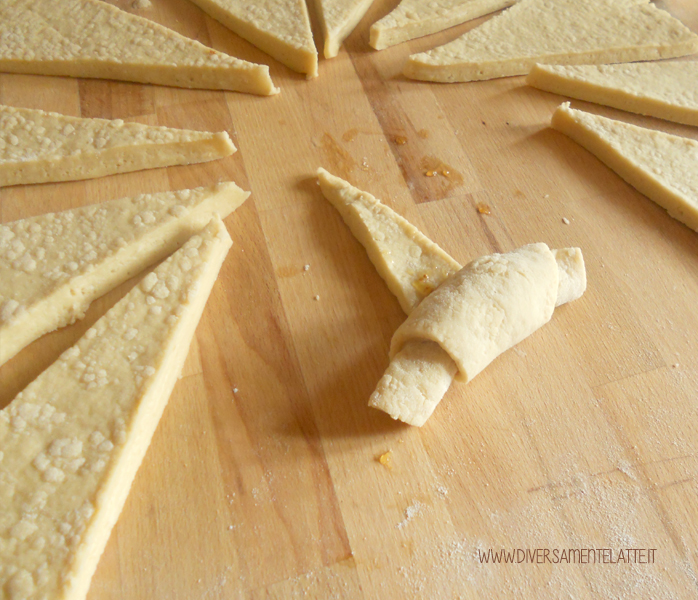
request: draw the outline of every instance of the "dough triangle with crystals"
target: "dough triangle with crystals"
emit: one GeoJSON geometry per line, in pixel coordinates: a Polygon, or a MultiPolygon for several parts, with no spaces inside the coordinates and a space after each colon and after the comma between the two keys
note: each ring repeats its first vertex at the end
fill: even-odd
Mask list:
{"type": "Polygon", "coordinates": [[[575,66],[535,65],[525,81],[530,85],[551,92],[617,108],[623,110],[691,125],[698,126],[698,61],[661,61],[657,62],[604,65],[581,65],[575,66]]]}
{"type": "Polygon", "coordinates": [[[0,225],[0,366],[26,346],[44,334],[82,318],[91,302],[152,264],[169,255],[217,214],[224,218],[239,206],[250,194],[229,181],[213,187],[143,195],[119,199],[56,213],[46,214],[0,225]]]}
{"type": "Polygon", "coordinates": [[[242,3],[238,0],[191,0],[199,7],[221,23],[283,64],[295,71],[307,74],[308,78],[318,76],[318,57],[313,38],[307,6],[305,0],[258,0],[254,3],[242,3]]]}
{"type": "Polygon", "coordinates": [[[564,64],[615,63],[676,57],[698,52],[698,36],[668,13],[657,8],[647,0],[522,0],[517,4],[453,41],[424,53],[411,55],[403,72],[410,78],[429,81],[458,82],[527,74],[535,63],[564,64]]]}
{"type": "Polygon", "coordinates": [[[409,223],[371,195],[319,168],[318,175],[323,194],[336,207],[351,230],[366,249],[370,259],[408,314],[408,319],[396,332],[391,345],[391,361],[370,399],[369,405],[411,425],[422,426],[446,393],[455,377],[467,382],[500,354],[530,334],[549,320],[555,307],[580,297],[586,288],[586,275],[581,251],[577,247],[551,251],[545,244],[529,245],[508,254],[483,257],[463,267],[409,223]],[[499,322],[501,327],[491,330],[481,325],[488,322],[499,322]]]}
{"type": "Polygon", "coordinates": [[[669,215],[698,232],[698,141],[632,125],[570,108],[568,103],[564,103],[553,114],[552,127],[567,135],[592,153],[636,189],[668,211],[669,215]]]}
{"type": "Polygon", "coordinates": [[[115,120],[73,117],[34,109],[16,108],[0,105],[0,187],[4,186],[85,179],[152,168],[195,163],[213,160],[227,156],[236,151],[226,131],[214,133],[152,126],[115,120]]]}
{"type": "Polygon", "coordinates": [[[324,39],[324,58],[331,58],[336,57],[343,42],[352,32],[366,13],[372,4],[374,0],[314,0],[321,23],[324,39]]]}
{"type": "Polygon", "coordinates": [[[432,34],[512,5],[517,0],[437,0],[429,3],[422,0],[402,0],[394,10],[380,20],[373,24],[370,30],[370,45],[375,49],[380,50],[416,38],[432,34]]]}
{"type": "Polygon", "coordinates": [[[268,96],[278,92],[271,80],[267,66],[250,63],[210,48],[147,19],[123,11],[102,0],[4,0],[0,6],[0,71],[46,75],[114,79],[179,87],[239,91],[268,96]]]}
{"type": "Polygon", "coordinates": [[[7,406],[0,413],[0,586],[9,598],[85,598],[93,574],[188,353],[188,349],[205,304],[232,241],[220,219],[216,216],[205,229],[189,239],[184,246],[148,275],[7,406]]]}
{"type": "Polygon", "coordinates": [[[317,174],[323,194],[335,206],[354,235],[366,249],[370,259],[390,290],[397,298],[403,310],[408,314],[418,305],[420,301],[447,278],[461,268],[460,264],[405,219],[370,194],[359,189],[321,168],[317,174]]]}

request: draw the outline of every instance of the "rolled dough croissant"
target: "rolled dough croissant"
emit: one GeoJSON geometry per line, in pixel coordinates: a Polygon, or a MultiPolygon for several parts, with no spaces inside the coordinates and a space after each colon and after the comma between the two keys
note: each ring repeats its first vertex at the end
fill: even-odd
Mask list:
{"type": "Polygon", "coordinates": [[[448,389],[454,377],[467,383],[497,357],[549,321],[556,306],[580,297],[586,288],[586,276],[581,250],[574,248],[551,250],[543,243],[528,245],[509,253],[484,256],[470,263],[447,280],[419,304],[393,335],[390,352],[391,362],[370,399],[369,405],[384,411],[392,417],[417,426],[424,424],[448,389]]]}
{"type": "Polygon", "coordinates": [[[549,320],[555,307],[581,296],[587,286],[582,252],[577,247],[551,251],[545,244],[530,245],[508,254],[487,256],[472,262],[464,268],[442,249],[401,216],[367,192],[360,190],[323,169],[318,169],[318,180],[324,195],[337,209],[358,240],[366,249],[370,259],[409,317],[394,335],[391,351],[391,362],[368,403],[407,423],[420,426],[424,424],[448,389],[455,376],[467,382],[497,356],[549,320]]]}

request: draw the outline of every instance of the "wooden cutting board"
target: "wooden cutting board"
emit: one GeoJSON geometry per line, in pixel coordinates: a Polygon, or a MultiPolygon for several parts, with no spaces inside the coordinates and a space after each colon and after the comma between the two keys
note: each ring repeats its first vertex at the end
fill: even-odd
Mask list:
{"type": "MultiPolygon", "coordinates": [[[[367,46],[368,26],[398,4],[395,0],[377,0],[336,59],[320,62],[320,78],[309,81],[276,63],[183,0],[154,0],[151,8],[135,11],[128,0],[115,3],[216,48],[249,60],[268,63],[281,94],[271,98],[103,81],[1,74],[0,103],[169,126],[229,131],[240,152],[219,162],[114,176],[83,182],[0,189],[0,217],[2,222],[133,194],[197,186],[228,178],[253,192],[251,199],[225,221],[235,242],[207,306],[185,368],[94,577],[88,598],[168,599],[293,598],[399,599],[412,598],[695,598],[698,594],[698,313],[698,236],[630,187],[586,151],[547,126],[561,97],[526,87],[521,77],[452,86],[412,82],[399,75],[407,55],[448,41],[481,21],[377,53],[367,46]],[[550,323],[500,358],[468,385],[455,384],[424,428],[407,427],[366,406],[368,398],[386,366],[390,337],[405,316],[338,214],[322,197],[313,175],[320,165],[382,199],[463,263],[481,255],[539,241],[584,249],[590,287],[581,299],[557,310],[550,323]],[[484,563],[488,550],[530,550],[515,564],[484,563]],[[390,450],[392,469],[376,460],[390,450]]],[[[94,304],[84,321],[37,341],[0,370],[0,404],[2,408],[135,283],[134,279],[94,304]]],[[[698,130],[575,101],[572,106],[698,139],[698,130]]],[[[668,0],[658,3],[698,32],[698,6],[694,0],[668,0]]]]}

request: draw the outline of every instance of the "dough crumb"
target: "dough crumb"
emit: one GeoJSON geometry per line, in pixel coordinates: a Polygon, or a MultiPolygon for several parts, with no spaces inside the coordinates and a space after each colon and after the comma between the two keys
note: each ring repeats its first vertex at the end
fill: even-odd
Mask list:
{"type": "Polygon", "coordinates": [[[303,270],[307,272],[310,268],[310,264],[305,264],[303,268],[303,270]]]}
{"type": "Polygon", "coordinates": [[[319,301],[320,300],[320,296],[319,295],[315,295],[314,298],[315,301],[319,301]]]}
{"type": "Polygon", "coordinates": [[[393,454],[391,450],[389,450],[375,458],[377,461],[388,469],[391,470],[393,467],[393,454]]]}
{"type": "Polygon", "coordinates": [[[237,387],[234,387],[233,389],[233,393],[235,394],[239,393],[237,392],[239,391],[237,387]]]}
{"type": "Polygon", "coordinates": [[[563,223],[567,225],[570,224],[569,218],[568,220],[566,217],[563,217],[562,220],[563,223]]]}

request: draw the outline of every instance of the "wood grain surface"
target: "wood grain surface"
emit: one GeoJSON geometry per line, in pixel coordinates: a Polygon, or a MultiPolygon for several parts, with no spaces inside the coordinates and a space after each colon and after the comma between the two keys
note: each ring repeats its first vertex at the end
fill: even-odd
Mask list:
{"type": "MultiPolygon", "coordinates": [[[[575,143],[548,127],[551,113],[564,98],[527,87],[521,77],[449,86],[412,82],[399,75],[407,55],[452,39],[483,20],[377,53],[368,47],[368,27],[395,6],[398,0],[377,0],[336,59],[320,62],[320,78],[306,81],[219,25],[186,0],[154,0],[150,9],[135,11],[128,0],[115,3],[240,58],[267,63],[282,94],[270,98],[105,81],[0,74],[0,103],[185,128],[229,131],[240,152],[217,162],[119,175],[83,182],[0,189],[0,218],[2,222],[134,194],[196,186],[231,178],[253,196],[226,221],[234,242],[200,324],[185,367],[91,584],[89,599],[230,599],[341,598],[345,599],[566,598],[681,599],[698,597],[698,235],[670,217],[575,143]],[[463,263],[481,255],[539,241],[584,249],[590,287],[581,299],[557,309],[550,323],[501,357],[468,385],[455,384],[424,428],[410,428],[367,406],[368,398],[386,366],[390,337],[405,316],[336,211],[323,198],[312,174],[320,165],[382,199],[463,263]],[[612,549],[654,549],[654,564],[482,563],[482,554],[499,549],[612,549]],[[392,469],[376,459],[391,450],[392,469]]],[[[40,339],[0,370],[1,408],[136,283],[134,279],[94,303],[84,321],[40,339]]],[[[574,107],[698,139],[697,129],[573,101],[574,107]]],[[[698,33],[696,0],[667,0],[659,3],[698,33]]]]}

